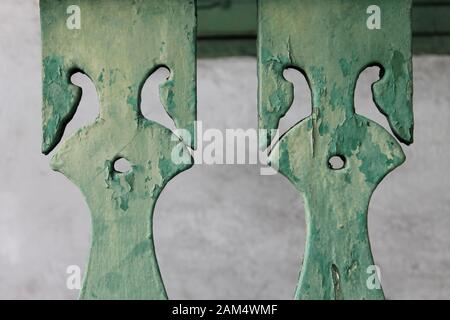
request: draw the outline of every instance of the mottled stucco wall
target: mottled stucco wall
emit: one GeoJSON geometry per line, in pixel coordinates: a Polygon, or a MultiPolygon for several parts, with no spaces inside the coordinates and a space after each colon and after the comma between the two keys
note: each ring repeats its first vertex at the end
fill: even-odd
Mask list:
{"type": "MultiPolygon", "coordinates": [[[[287,180],[281,176],[260,176],[258,166],[212,166],[200,165],[176,177],[163,192],[155,209],[156,250],[170,298],[190,299],[223,298],[289,299],[294,295],[305,239],[304,215],[302,201],[287,180]]],[[[73,299],[79,292],[66,289],[67,265],[85,265],[89,249],[90,217],[85,203],[79,191],[65,177],[50,170],[47,157],[40,154],[41,86],[39,24],[37,0],[1,0],[0,7],[0,143],[2,151],[0,162],[0,298],[44,298],[73,299]]],[[[414,145],[405,148],[407,163],[387,177],[373,196],[369,214],[369,227],[375,261],[381,268],[384,290],[389,299],[450,298],[450,174],[447,170],[450,148],[447,138],[450,134],[450,57],[423,56],[414,58],[416,132],[414,145]]],[[[200,60],[198,67],[199,118],[205,128],[254,128],[256,124],[256,60],[252,58],[231,58],[216,60],[200,60]]],[[[98,107],[94,87],[83,77],[75,77],[74,82],[83,86],[84,94],[79,110],[65,136],[95,118],[98,107]]],[[[359,112],[385,125],[387,121],[378,112],[371,100],[370,84],[377,79],[376,70],[369,70],[362,75],[357,88],[356,106],[359,112]]],[[[309,96],[304,79],[294,72],[287,76],[295,83],[296,100],[282,127],[287,128],[309,112],[309,96]]],[[[143,105],[157,119],[169,124],[155,96],[155,84],[144,87],[143,105]]]]}

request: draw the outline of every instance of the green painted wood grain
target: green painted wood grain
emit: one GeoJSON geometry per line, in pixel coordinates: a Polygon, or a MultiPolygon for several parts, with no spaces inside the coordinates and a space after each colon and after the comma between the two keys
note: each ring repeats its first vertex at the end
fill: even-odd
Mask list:
{"type": "Polygon", "coordinates": [[[383,291],[367,287],[368,268],[374,264],[368,236],[367,213],[371,194],[385,176],[405,161],[404,153],[396,139],[377,123],[355,113],[354,92],[358,76],[366,67],[376,65],[382,68],[381,79],[372,86],[374,103],[387,118],[394,134],[401,141],[409,145],[413,140],[411,30],[411,0],[381,0],[377,2],[382,11],[382,30],[368,30],[366,8],[373,3],[367,0],[350,1],[346,0],[265,0],[259,2],[259,29],[258,58],[259,92],[259,126],[270,134],[260,136],[260,148],[265,149],[273,138],[269,131],[277,128],[280,120],[287,112],[293,102],[293,85],[284,79],[283,72],[286,68],[294,68],[303,72],[310,86],[312,97],[312,111],[310,116],[298,123],[280,138],[269,159],[292,183],[305,200],[307,231],[305,254],[295,299],[384,299],[383,291]],[[331,169],[328,161],[333,155],[345,158],[345,167],[339,171],[331,169]]]}
{"type": "Polygon", "coordinates": [[[169,67],[172,76],[160,86],[161,101],[178,128],[188,129],[194,138],[194,122],[196,118],[196,22],[194,1],[178,0],[40,0],[43,55],[43,153],[50,153],[60,142],[66,125],[76,111],[82,90],[70,83],[70,76],[78,70],[88,75],[95,85],[100,102],[100,113],[96,121],[83,128],[58,146],[51,163],[53,169],[62,173],[80,188],[90,208],[92,217],[92,241],[89,261],[81,294],[82,299],[166,299],[167,295],[161,277],[156,258],[153,240],[153,209],[160,193],[169,180],[192,165],[192,158],[184,164],[177,165],[171,159],[171,152],[180,141],[169,129],[143,117],[140,111],[140,95],[145,80],[160,66],[169,67]],[[69,30],[66,26],[68,5],[78,5],[81,10],[81,30],[69,30]],[[126,158],[133,168],[127,173],[116,172],[113,167],[118,158],[126,158]]]}

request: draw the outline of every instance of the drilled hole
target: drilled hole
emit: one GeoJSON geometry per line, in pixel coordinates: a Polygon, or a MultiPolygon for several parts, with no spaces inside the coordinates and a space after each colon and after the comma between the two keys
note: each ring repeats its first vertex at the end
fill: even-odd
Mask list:
{"type": "Polygon", "coordinates": [[[344,168],[346,162],[345,157],[338,155],[337,155],[330,157],[330,159],[328,161],[329,167],[334,170],[340,170],[344,168]]]}
{"type": "Polygon", "coordinates": [[[129,161],[124,158],[119,158],[114,162],[113,167],[116,173],[128,173],[130,170],[131,172],[132,167],[129,161]]]}

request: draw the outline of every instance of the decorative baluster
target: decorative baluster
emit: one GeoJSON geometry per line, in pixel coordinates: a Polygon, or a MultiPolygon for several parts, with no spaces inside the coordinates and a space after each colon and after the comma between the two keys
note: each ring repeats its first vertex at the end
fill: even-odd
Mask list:
{"type": "Polygon", "coordinates": [[[264,0],[259,2],[259,126],[269,133],[260,137],[260,147],[265,149],[272,139],[271,130],[277,128],[280,120],[287,112],[293,101],[293,86],[283,78],[283,71],[289,67],[301,70],[307,79],[312,93],[312,114],[289,130],[279,141],[271,155],[272,165],[278,164],[279,171],[291,181],[300,194],[304,195],[306,210],[307,240],[303,265],[295,298],[300,299],[384,299],[381,287],[368,285],[369,271],[374,269],[367,228],[367,210],[372,193],[385,176],[406,160],[399,144],[386,130],[376,123],[355,113],[354,104],[354,91],[359,74],[368,66],[381,66],[381,79],[373,85],[373,98],[378,108],[387,118],[394,134],[403,143],[410,144],[413,139],[411,33],[411,0],[380,0],[373,6],[373,1],[361,0],[264,0]],[[343,168],[333,169],[328,162],[333,157],[339,157],[343,162],[343,168]]]}
{"type": "Polygon", "coordinates": [[[181,142],[169,129],[143,117],[140,111],[140,96],[143,85],[148,76],[160,66],[166,66],[171,72],[170,78],[160,86],[161,101],[178,128],[188,130],[193,138],[185,143],[195,146],[194,127],[196,116],[196,35],[195,2],[183,0],[59,0],[40,0],[43,50],[43,151],[46,155],[53,150],[61,140],[65,127],[74,114],[81,96],[81,90],[70,82],[71,75],[78,71],[85,73],[95,84],[100,102],[100,114],[95,122],[81,129],[59,146],[51,162],[53,169],[62,173],[82,190],[92,214],[92,244],[89,262],[81,295],[84,299],[166,299],[167,295],[161,278],[155,254],[152,225],[153,210],[158,196],[169,180],[192,165],[190,155],[185,163],[177,164],[171,160],[172,149],[181,142]],[[116,172],[114,162],[122,158],[130,162],[132,170],[126,172],[116,172]]]}

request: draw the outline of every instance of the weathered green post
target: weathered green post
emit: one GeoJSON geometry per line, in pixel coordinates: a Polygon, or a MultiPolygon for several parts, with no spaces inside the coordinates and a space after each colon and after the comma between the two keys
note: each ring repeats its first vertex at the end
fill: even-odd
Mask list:
{"type": "Polygon", "coordinates": [[[310,86],[312,97],[312,114],[292,128],[280,139],[271,155],[271,162],[278,165],[279,171],[290,180],[305,199],[307,231],[307,240],[303,265],[295,297],[299,299],[384,299],[381,287],[367,286],[368,271],[375,269],[370,247],[367,226],[367,211],[371,195],[378,184],[386,175],[404,162],[405,157],[398,142],[381,126],[355,113],[354,104],[354,92],[358,76],[366,67],[376,65],[382,69],[380,80],[373,85],[373,98],[378,108],[387,118],[394,134],[402,142],[408,144],[413,142],[411,29],[411,0],[377,0],[375,6],[372,0],[260,0],[259,5],[258,63],[259,81],[259,128],[268,130],[268,134],[260,137],[260,148],[267,148],[273,137],[270,130],[275,129],[292,104],[293,96],[293,85],[283,78],[285,68],[295,68],[303,72],[310,86]],[[343,168],[333,169],[329,164],[331,157],[340,157],[344,163],[343,168]]]}
{"type": "Polygon", "coordinates": [[[196,118],[196,22],[194,1],[184,0],[40,0],[43,50],[43,152],[49,154],[60,141],[66,125],[74,114],[81,96],[81,90],[70,82],[71,75],[78,71],[87,74],[94,83],[100,100],[100,114],[95,122],[83,128],[59,146],[52,160],[52,169],[61,172],[81,189],[92,212],[92,244],[89,262],[81,295],[84,299],[163,299],[167,297],[157,264],[153,242],[152,219],[154,206],[159,194],[169,180],[193,164],[175,164],[171,159],[171,152],[180,141],[170,130],[143,117],[140,111],[140,96],[143,85],[148,76],[160,66],[166,66],[171,72],[170,78],[160,86],[161,100],[177,127],[189,130],[194,145],[194,122],[196,118]],[[123,157],[132,165],[131,171],[122,173],[114,171],[114,162],[123,157]]]}

